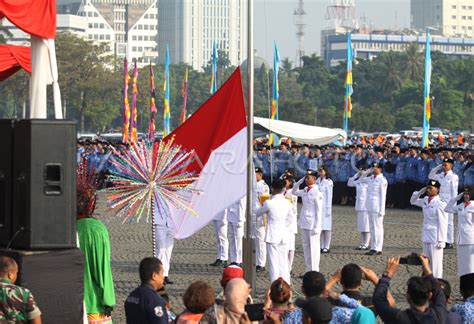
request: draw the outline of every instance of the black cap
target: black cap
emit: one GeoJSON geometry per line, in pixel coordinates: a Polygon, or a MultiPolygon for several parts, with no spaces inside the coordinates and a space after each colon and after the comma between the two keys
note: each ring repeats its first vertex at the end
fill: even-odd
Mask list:
{"type": "Polygon", "coordinates": [[[436,188],[440,188],[440,183],[438,181],[430,179],[427,184],[427,186],[436,187],[436,188]]]}
{"type": "Polygon", "coordinates": [[[400,153],[405,153],[409,150],[406,148],[401,148],[400,151],[400,153]]]}
{"type": "Polygon", "coordinates": [[[358,166],[359,171],[360,170],[364,170],[364,171],[368,169],[369,168],[368,165],[364,164],[362,164],[358,166]]]}
{"type": "Polygon", "coordinates": [[[426,154],[429,155],[430,153],[430,151],[426,149],[422,149],[421,152],[422,154],[426,154]]]}
{"type": "Polygon", "coordinates": [[[263,170],[259,167],[255,167],[255,173],[259,173],[263,174],[263,170]]]}
{"type": "Polygon", "coordinates": [[[381,164],[377,162],[373,162],[371,166],[371,167],[376,168],[382,168],[382,165],[381,164]]]}
{"type": "Polygon", "coordinates": [[[281,177],[282,181],[283,180],[293,181],[294,179],[294,177],[292,175],[288,174],[283,174],[281,177]]]}
{"type": "Polygon", "coordinates": [[[289,169],[285,169],[284,174],[285,174],[289,175],[294,176],[295,172],[294,168],[287,168],[289,169]]]}
{"type": "Polygon", "coordinates": [[[316,296],[306,300],[298,298],[295,302],[296,305],[302,309],[305,315],[311,318],[312,322],[317,323],[329,323],[332,318],[332,309],[333,307],[327,298],[323,298],[318,296],[316,296]]]}
{"type": "Polygon", "coordinates": [[[317,171],[311,169],[307,169],[306,175],[317,176],[318,176],[318,175],[317,171]]]}
{"type": "Polygon", "coordinates": [[[279,191],[283,189],[284,187],[285,189],[285,181],[281,179],[274,179],[272,183],[272,188],[279,191]]]}
{"type": "Polygon", "coordinates": [[[454,159],[450,158],[444,158],[443,161],[443,163],[449,163],[454,164],[454,159]]]}
{"type": "Polygon", "coordinates": [[[382,147],[375,147],[374,150],[376,152],[382,152],[383,154],[384,150],[382,147]]]}

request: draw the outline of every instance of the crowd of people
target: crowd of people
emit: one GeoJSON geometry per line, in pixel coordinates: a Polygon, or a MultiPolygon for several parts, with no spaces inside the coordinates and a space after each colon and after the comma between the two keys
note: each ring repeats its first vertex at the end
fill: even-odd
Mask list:
{"type": "Polygon", "coordinates": [[[146,258],[141,261],[139,269],[141,285],[129,294],[125,302],[126,319],[128,323],[175,323],[179,324],[192,323],[319,323],[348,323],[375,324],[377,317],[385,323],[474,323],[474,273],[464,275],[460,277],[460,290],[464,301],[453,305],[451,286],[448,281],[435,278],[431,270],[428,258],[424,255],[417,255],[418,260],[421,266],[422,276],[414,276],[409,279],[406,288],[406,300],[410,308],[398,309],[389,288],[390,283],[400,263],[400,257],[389,258],[384,272],[379,276],[372,270],[353,263],[346,264],[327,279],[319,271],[308,271],[303,275],[301,288],[304,298],[293,298],[293,289],[290,284],[280,277],[273,281],[267,291],[263,303],[255,303],[251,296],[252,288],[244,279],[242,268],[233,264],[224,268],[221,281],[221,291],[217,293],[211,285],[202,281],[190,283],[183,296],[184,311],[178,314],[174,313],[164,286],[163,266],[157,258],[146,258]],[[362,293],[361,288],[364,280],[373,283],[373,293],[362,293]],[[342,292],[338,293],[333,288],[339,284],[342,292]]]}
{"type": "MultiPolygon", "coordinates": [[[[223,266],[222,290],[218,295],[209,284],[201,281],[190,284],[183,297],[185,312],[173,314],[168,294],[164,286],[174,283],[168,278],[173,241],[165,224],[158,224],[158,258],[144,258],[139,267],[141,285],[128,295],[125,304],[127,323],[244,323],[258,321],[268,323],[375,323],[376,315],[385,323],[474,323],[474,205],[471,198],[474,193],[473,144],[462,138],[456,142],[433,143],[432,147],[421,149],[404,138],[395,143],[377,139],[368,143],[359,139],[349,139],[348,145],[319,147],[282,142],[278,149],[270,150],[263,142],[255,141],[255,177],[252,231],[256,244],[256,263],[258,273],[267,270],[271,285],[263,303],[253,303],[250,288],[243,278],[242,261],[242,241],[244,233],[246,198],[242,197],[215,217],[213,221],[217,245],[217,259],[211,266],[223,266]],[[372,270],[353,264],[346,265],[327,280],[319,271],[321,254],[331,253],[332,217],[332,204],[354,205],[357,218],[355,229],[360,233],[360,243],[354,247],[370,256],[383,254],[384,220],[386,207],[408,208],[415,205],[423,214],[422,244],[423,254],[414,256],[422,266],[424,276],[410,278],[407,284],[407,301],[410,306],[406,311],[394,308],[395,302],[388,288],[401,259],[389,257],[385,273],[378,277],[372,270]],[[449,283],[443,279],[443,249],[453,248],[456,243],[460,288],[464,303],[454,305],[448,312],[451,292],[449,283]],[[305,266],[301,288],[306,298],[293,300],[291,276],[298,231],[301,236],[305,266]],[[373,294],[365,297],[360,291],[362,280],[368,280],[375,286],[373,294]],[[455,237],[454,214],[458,216],[458,231],[455,237]],[[333,286],[341,284],[342,294],[334,292],[333,286]]],[[[110,246],[107,228],[98,220],[93,218],[96,197],[95,190],[107,185],[106,178],[112,169],[111,157],[126,149],[127,145],[100,141],[79,141],[77,145],[78,173],[77,189],[79,246],[84,253],[85,283],[84,312],[89,323],[110,323],[115,300],[112,273],[110,266],[110,246]]],[[[1,291],[0,319],[39,323],[41,313],[30,291],[14,285],[18,268],[14,260],[3,256],[0,260],[1,291]]]]}

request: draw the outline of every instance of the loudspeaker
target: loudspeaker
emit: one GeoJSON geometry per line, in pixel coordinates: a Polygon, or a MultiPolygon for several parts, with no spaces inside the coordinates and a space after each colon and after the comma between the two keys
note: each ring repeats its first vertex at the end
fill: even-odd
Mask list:
{"type": "Polygon", "coordinates": [[[72,121],[58,120],[39,120],[22,120],[14,122],[13,149],[13,220],[11,244],[13,248],[26,250],[43,249],[76,248],[76,123],[72,121]]]}
{"type": "Polygon", "coordinates": [[[34,297],[40,310],[43,323],[82,323],[83,303],[83,290],[84,274],[83,255],[79,248],[74,249],[36,252],[32,251],[4,250],[0,250],[0,256],[9,256],[16,260],[19,267],[18,277],[16,284],[30,290],[34,297]]]}
{"type": "Polygon", "coordinates": [[[11,218],[12,206],[12,196],[13,152],[13,120],[3,119],[0,122],[0,138],[2,139],[2,143],[0,146],[0,246],[6,246],[11,238],[12,222],[11,218]]]}

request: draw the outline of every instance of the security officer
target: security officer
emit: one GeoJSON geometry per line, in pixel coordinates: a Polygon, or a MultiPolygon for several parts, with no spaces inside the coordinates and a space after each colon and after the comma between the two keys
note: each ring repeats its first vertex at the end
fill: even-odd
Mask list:
{"type": "Polygon", "coordinates": [[[423,220],[422,236],[423,244],[423,254],[429,258],[432,271],[435,278],[443,278],[443,249],[445,245],[447,237],[447,226],[448,218],[446,212],[445,213],[446,204],[438,195],[439,189],[441,185],[437,180],[430,180],[427,185],[419,191],[414,192],[410,200],[411,204],[422,208],[424,217],[423,220]],[[419,198],[426,192],[428,194],[423,198],[419,198]]]}
{"type": "Polygon", "coordinates": [[[348,187],[356,187],[356,200],[355,209],[357,213],[357,229],[360,233],[361,238],[361,242],[357,250],[368,250],[370,242],[370,231],[369,218],[367,210],[367,206],[366,202],[367,198],[367,190],[368,184],[361,181],[360,180],[368,168],[366,165],[361,165],[358,173],[357,173],[352,177],[348,180],[348,187]]]}
{"type": "MultiPolygon", "coordinates": [[[[454,162],[453,158],[445,158],[440,166],[435,167],[429,174],[429,178],[438,181],[441,185],[439,194],[441,199],[446,203],[458,195],[458,177],[452,170],[454,162]],[[442,172],[440,173],[437,172],[442,170],[442,172]]],[[[448,212],[447,239],[445,249],[452,249],[454,241],[454,233],[453,214],[448,212]]]]}
{"type": "Polygon", "coordinates": [[[215,262],[209,265],[214,266],[227,266],[228,262],[228,250],[229,252],[228,232],[227,209],[222,210],[224,211],[219,212],[213,221],[214,228],[217,240],[217,258],[215,262]]]}
{"type": "Polygon", "coordinates": [[[230,262],[236,264],[240,266],[242,262],[242,242],[244,234],[245,217],[246,203],[246,195],[227,208],[228,233],[229,245],[229,258],[230,262]]]}
{"type": "Polygon", "coordinates": [[[376,162],[373,162],[371,172],[373,175],[368,178],[366,173],[362,176],[361,181],[367,184],[367,210],[369,214],[369,219],[371,244],[371,250],[365,254],[368,255],[380,255],[382,252],[384,235],[383,220],[385,213],[386,196],[388,184],[382,173],[382,165],[376,162]]]}
{"type": "Polygon", "coordinates": [[[409,192],[412,192],[416,190],[418,185],[417,182],[417,161],[418,161],[416,148],[412,147],[410,147],[408,153],[406,168],[405,168],[407,176],[407,193],[409,196],[409,192]]]}
{"type": "Polygon", "coordinates": [[[470,273],[474,273],[474,196],[474,187],[467,188],[460,194],[451,200],[446,207],[446,211],[450,213],[458,213],[458,218],[457,253],[458,276],[462,276],[470,273]],[[457,202],[461,199],[460,203],[457,202]]]}
{"type": "Polygon", "coordinates": [[[306,176],[295,183],[292,190],[292,194],[298,196],[302,197],[303,205],[300,212],[300,216],[299,225],[301,230],[304,256],[305,260],[306,272],[311,271],[319,271],[320,253],[320,239],[322,220],[323,197],[319,189],[316,185],[317,171],[308,169],[306,173],[306,176]],[[298,188],[303,182],[305,180],[306,186],[302,191],[298,188]]]}
{"type": "Polygon", "coordinates": [[[470,155],[468,156],[467,157],[467,162],[463,169],[464,179],[464,186],[467,187],[474,186],[474,155],[470,155]]]}
{"type": "Polygon", "coordinates": [[[265,231],[265,235],[264,239],[266,243],[268,259],[270,283],[281,277],[288,283],[290,283],[290,274],[288,264],[288,244],[289,237],[287,234],[287,224],[294,216],[293,205],[284,197],[285,181],[280,179],[275,179],[272,183],[272,195],[271,199],[265,201],[263,205],[255,211],[257,217],[266,214],[268,221],[265,231]]]}
{"type": "MultiPolygon", "coordinates": [[[[255,227],[256,247],[256,271],[259,272],[265,270],[266,258],[266,246],[264,238],[265,238],[265,219],[266,215],[262,214],[256,216],[254,227],[255,227]]],[[[256,182],[255,186],[256,199],[256,203],[254,207],[256,209],[261,206],[260,201],[261,197],[265,195],[270,196],[270,191],[268,186],[263,179],[263,173],[261,169],[257,167],[255,170],[256,182]]]]}
{"type": "Polygon", "coordinates": [[[147,257],[140,261],[139,270],[141,285],[129,294],[125,302],[126,324],[133,324],[139,323],[148,324],[169,324],[168,315],[166,309],[166,304],[164,300],[157,291],[162,288],[164,279],[163,275],[164,271],[162,263],[159,259],[152,257],[147,257]]]}
{"type": "Polygon", "coordinates": [[[401,148],[399,153],[396,158],[395,181],[395,206],[399,208],[403,208],[403,209],[407,207],[408,198],[406,196],[407,191],[408,193],[407,182],[406,169],[407,161],[407,157],[405,156],[407,149],[405,148],[401,148]]]}
{"type": "Polygon", "coordinates": [[[416,170],[417,172],[416,177],[417,187],[416,191],[423,187],[427,183],[430,170],[429,167],[429,151],[425,149],[422,149],[420,155],[416,162],[416,170]]]}

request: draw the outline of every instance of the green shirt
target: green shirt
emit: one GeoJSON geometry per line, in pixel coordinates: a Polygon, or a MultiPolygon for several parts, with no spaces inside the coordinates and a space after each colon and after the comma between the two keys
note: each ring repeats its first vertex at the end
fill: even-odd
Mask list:
{"type": "Polygon", "coordinates": [[[110,262],[110,242],[107,229],[101,221],[93,218],[85,218],[77,221],[77,229],[80,248],[84,256],[84,299],[86,311],[89,314],[104,313],[104,306],[113,306],[115,303],[115,298],[112,273],[110,262]]]}
{"type": "Polygon", "coordinates": [[[17,323],[25,323],[41,315],[41,312],[37,306],[33,296],[28,289],[15,285],[5,278],[0,280],[0,323],[8,323],[12,322],[17,323]]]}

